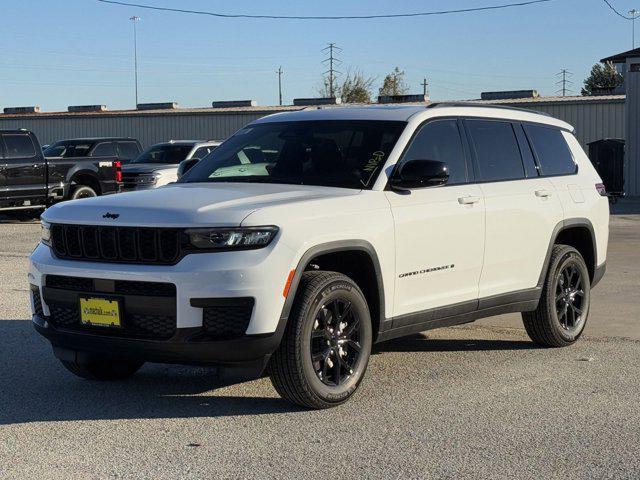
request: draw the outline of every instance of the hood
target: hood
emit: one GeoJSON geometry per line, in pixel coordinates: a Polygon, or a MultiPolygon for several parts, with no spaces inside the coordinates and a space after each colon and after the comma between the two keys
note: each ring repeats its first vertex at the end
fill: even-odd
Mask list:
{"type": "Polygon", "coordinates": [[[326,198],[332,198],[356,195],[361,191],[337,188],[291,185],[232,183],[194,183],[190,184],[174,184],[160,188],[77,200],[57,204],[46,210],[42,216],[43,220],[54,223],[87,224],[96,225],[188,227],[195,226],[238,226],[249,214],[266,207],[305,202],[326,198]]]}
{"type": "Polygon", "coordinates": [[[130,163],[122,166],[122,173],[152,173],[158,171],[178,168],[178,164],[169,164],[147,163],[130,163]]]}

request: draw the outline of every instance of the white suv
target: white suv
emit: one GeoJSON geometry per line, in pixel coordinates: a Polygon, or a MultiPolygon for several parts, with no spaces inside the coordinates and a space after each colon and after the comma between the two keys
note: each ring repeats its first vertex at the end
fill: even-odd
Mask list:
{"type": "Polygon", "coordinates": [[[183,163],[191,160],[196,161],[204,158],[221,143],[217,141],[173,140],[168,142],[156,144],[150,147],[129,163],[122,166],[122,191],[141,190],[163,186],[176,181],[179,177],[178,172],[179,166],[183,163]]]}
{"type": "Polygon", "coordinates": [[[604,275],[608,236],[608,202],[601,181],[566,122],[527,111],[480,106],[439,104],[427,107],[330,108],[278,114],[257,120],[235,134],[191,170],[177,184],[160,189],[64,203],[46,210],[43,217],[43,240],[29,259],[34,327],[52,343],[56,357],[75,375],[96,379],[122,379],[135,373],[145,361],[215,365],[223,378],[256,378],[267,370],[277,391],[289,401],[312,408],[332,407],[348,400],[363,379],[373,343],[438,327],[460,324],[507,312],[522,312],[525,328],[536,344],[559,347],[574,343],[583,332],[589,312],[590,290],[604,275]]]}

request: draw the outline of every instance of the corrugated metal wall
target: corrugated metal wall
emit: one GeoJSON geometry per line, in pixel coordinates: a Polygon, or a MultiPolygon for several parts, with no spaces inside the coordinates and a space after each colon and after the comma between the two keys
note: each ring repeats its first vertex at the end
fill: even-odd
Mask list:
{"type": "Polygon", "coordinates": [[[61,139],[98,136],[124,136],[136,138],[146,147],[154,144],[172,139],[224,139],[248,123],[267,114],[258,112],[244,113],[235,113],[177,114],[176,113],[145,115],[59,116],[44,117],[40,118],[32,116],[22,118],[0,119],[0,129],[10,129],[25,128],[34,132],[42,144],[49,144],[61,139]]]}
{"type": "Polygon", "coordinates": [[[625,168],[624,172],[625,178],[625,193],[629,196],[640,196],[640,130],[638,126],[640,121],[640,72],[637,67],[631,68],[634,65],[640,64],[640,58],[628,58],[626,68],[627,68],[625,81],[629,102],[627,110],[627,120],[628,124],[627,133],[627,140],[625,158],[625,168]]]}
{"type": "Polygon", "coordinates": [[[530,105],[526,104],[518,104],[514,106],[545,112],[572,125],[576,128],[576,135],[583,147],[587,151],[587,144],[593,141],[610,138],[626,139],[624,101],[618,100],[600,102],[585,102],[565,103],[553,102],[530,105]]]}
{"type": "MultiPolygon", "coordinates": [[[[34,131],[42,144],[48,144],[61,139],[79,137],[102,136],[128,136],[139,139],[145,147],[153,144],[171,139],[224,139],[248,123],[267,114],[275,113],[275,110],[267,111],[237,112],[182,112],[178,113],[97,115],[79,116],[26,116],[22,118],[0,119],[0,129],[25,128],[34,131]]],[[[587,143],[604,138],[626,138],[624,104],[624,100],[604,100],[600,103],[592,101],[518,103],[513,106],[547,112],[553,116],[566,121],[576,127],[578,139],[585,148],[587,143]]]]}

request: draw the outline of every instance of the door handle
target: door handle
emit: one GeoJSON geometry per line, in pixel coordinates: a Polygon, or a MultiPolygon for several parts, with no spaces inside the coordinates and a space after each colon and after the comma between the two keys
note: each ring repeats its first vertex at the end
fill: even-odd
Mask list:
{"type": "Polygon", "coordinates": [[[535,193],[536,196],[542,198],[546,198],[552,196],[552,192],[551,192],[548,190],[543,189],[541,190],[536,190],[535,193]]]}
{"type": "Polygon", "coordinates": [[[468,205],[478,203],[480,202],[480,197],[478,196],[464,196],[458,198],[458,202],[463,205],[468,205]]]}

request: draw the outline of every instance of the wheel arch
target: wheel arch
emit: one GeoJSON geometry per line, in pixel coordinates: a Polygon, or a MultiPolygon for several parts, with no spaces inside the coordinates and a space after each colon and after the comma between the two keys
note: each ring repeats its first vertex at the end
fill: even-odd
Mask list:
{"type": "Polygon", "coordinates": [[[586,218],[573,218],[563,220],[557,224],[553,231],[546,256],[541,273],[539,278],[538,287],[542,287],[548,270],[553,246],[557,244],[564,244],[576,248],[584,258],[592,285],[595,286],[600,279],[597,270],[597,244],[595,232],[592,222],[586,218]]]}
{"type": "Polygon", "coordinates": [[[74,186],[79,185],[83,185],[91,187],[95,190],[97,195],[101,195],[101,187],[99,178],[97,177],[95,173],[89,170],[81,170],[74,173],[70,178],[68,182],[67,193],[66,197],[72,194],[74,186]]]}
{"type": "Polygon", "coordinates": [[[368,303],[371,315],[374,343],[378,334],[380,326],[384,320],[385,310],[385,299],[383,278],[379,260],[375,249],[372,244],[364,240],[341,240],[317,245],[307,250],[300,259],[295,270],[281,315],[281,322],[286,323],[290,313],[304,272],[309,270],[313,264],[319,262],[320,270],[328,270],[340,272],[352,278],[363,292],[368,303]]]}

